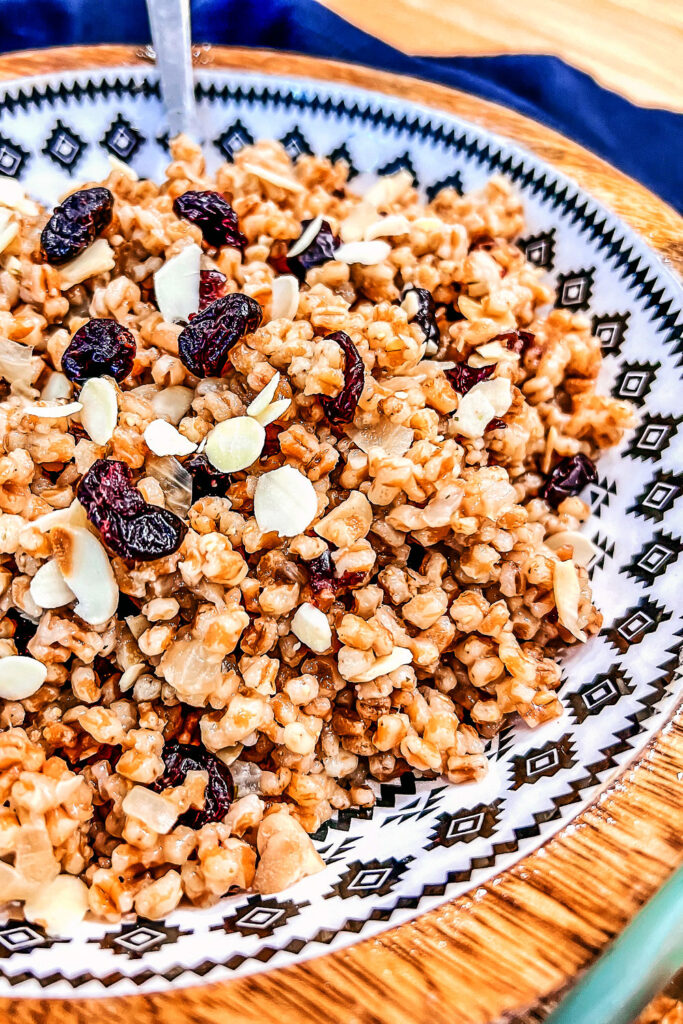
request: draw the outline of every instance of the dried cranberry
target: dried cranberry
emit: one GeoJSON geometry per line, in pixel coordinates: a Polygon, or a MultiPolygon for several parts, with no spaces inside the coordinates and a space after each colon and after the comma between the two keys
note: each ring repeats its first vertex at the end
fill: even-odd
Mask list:
{"type": "Polygon", "coordinates": [[[231,293],[213,302],[194,317],[181,333],[178,340],[179,354],[184,365],[197,377],[221,376],[227,368],[230,350],[245,334],[255,331],[261,323],[262,309],[257,301],[243,293],[231,293]]]}
{"type": "Polygon", "coordinates": [[[19,655],[26,655],[29,641],[34,637],[38,624],[20,613],[14,608],[10,608],[5,612],[2,622],[11,621],[14,626],[14,631],[12,637],[19,655]]]}
{"type": "Polygon", "coordinates": [[[440,332],[436,320],[436,305],[430,292],[426,289],[409,286],[403,291],[401,306],[408,314],[410,323],[417,323],[425,336],[425,341],[438,347],[440,343],[440,332]]]}
{"type": "Polygon", "coordinates": [[[204,799],[204,807],[200,810],[189,810],[178,818],[178,823],[193,829],[198,829],[209,823],[223,820],[228,811],[234,796],[234,782],[228,767],[203,746],[180,743],[174,739],[165,743],[162,757],[164,761],[165,771],[153,784],[152,788],[159,793],[166,788],[181,785],[190,771],[207,771],[208,779],[204,799]]]}
{"type": "Polygon", "coordinates": [[[501,334],[492,339],[505,344],[508,349],[522,355],[535,341],[535,335],[529,331],[518,330],[517,331],[501,334]]]}
{"type": "MultiPolygon", "coordinates": [[[[302,251],[295,255],[279,255],[275,257],[279,263],[276,267],[280,273],[291,273],[303,282],[309,269],[334,259],[336,250],[341,244],[340,238],[334,234],[330,225],[326,220],[322,220],[319,229],[302,251]]],[[[302,231],[298,240],[292,242],[291,248],[295,247],[296,241],[300,241],[313,221],[308,219],[302,222],[302,231]]]]}
{"type": "Polygon", "coordinates": [[[356,347],[348,336],[342,332],[335,332],[326,336],[326,340],[334,341],[340,346],[345,356],[344,373],[344,385],[339,395],[334,398],[326,396],[321,396],[321,403],[326,416],[330,423],[335,424],[348,423],[352,421],[365,382],[363,361],[356,347]]]}
{"type": "Polygon", "coordinates": [[[124,558],[146,561],[168,556],[178,549],[187,531],[187,527],[178,516],[166,509],[147,503],[140,492],[133,485],[130,470],[125,464],[114,460],[97,460],[82,478],[78,488],[77,495],[90,520],[99,530],[103,540],[112,551],[124,558]]]}
{"type": "Polygon", "coordinates": [[[99,186],[80,190],[67,197],[61,205],[57,206],[41,233],[41,245],[43,256],[49,264],[58,265],[74,258],[92,243],[97,236],[111,223],[114,197],[107,188],[99,186]]]}
{"type": "Polygon", "coordinates": [[[444,306],[444,316],[447,322],[452,323],[462,321],[466,319],[463,313],[459,309],[455,302],[450,302],[444,306]]]}
{"type": "Polygon", "coordinates": [[[188,191],[176,198],[173,204],[173,210],[178,217],[183,218],[198,226],[206,243],[216,248],[232,246],[243,252],[248,240],[239,229],[237,216],[234,210],[220,193],[213,191],[188,191]]]}
{"type": "Polygon", "coordinates": [[[219,271],[215,270],[201,270],[200,275],[199,298],[199,307],[198,311],[202,312],[208,305],[224,295],[227,277],[219,271]]]}
{"type": "Polygon", "coordinates": [[[192,497],[194,501],[206,496],[224,496],[232,481],[231,474],[221,472],[212,466],[205,454],[199,454],[184,462],[184,468],[191,474],[193,481],[192,497]]]}
{"type": "Polygon", "coordinates": [[[563,457],[548,476],[539,494],[556,509],[565,498],[576,495],[588,484],[597,480],[597,473],[596,468],[592,460],[581,452],[573,456],[563,457]]]}
{"type": "Polygon", "coordinates": [[[309,585],[313,594],[318,596],[327,594],[332,596],[342,589],[349,589],[359,585],[365,578],[365,572],[347,572],[338,578],[335,574],[335,570],[329,551],[325,550],[319,557],[308,562],[309,580],[309,585]]]}
{"type": "Polygon", "coordinates": [[[89,320],[77,330],[62,357],[62,368],[65,375],[73,382],[83,383],[86,379],[108,375],[121,382],[132,370],[136,353],[136,343],[131,331],[113,319],[101,318],[89,320]]]}
{"type": "Polygon", "coordinates": [[[494,371],[495,365],[493,364],[479,368],[473,367],[465,363],[460,363],[451,369],[445,370],[445,374],[449,382],[456,392],[462,395],[467,394],[476,384],[489,378],[494,371]]]}
{"type": "Polygon", "coordinates": [[[485,427],[485,432],[498,429],[505,429],[507,425],[504,420],[498,417],[493,417],[485,427]]]}

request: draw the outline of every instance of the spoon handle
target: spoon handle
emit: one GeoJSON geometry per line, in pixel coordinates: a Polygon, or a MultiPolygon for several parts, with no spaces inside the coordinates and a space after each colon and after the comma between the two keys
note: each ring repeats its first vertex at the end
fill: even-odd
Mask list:
{"type": "Polygon", "coordinates": [[[196,136],[196,121],[191,46],[190,9],[189,0],[146,0],[157,66],[160,75],[162,91],[171,137],[182,132],[196,136]]]}

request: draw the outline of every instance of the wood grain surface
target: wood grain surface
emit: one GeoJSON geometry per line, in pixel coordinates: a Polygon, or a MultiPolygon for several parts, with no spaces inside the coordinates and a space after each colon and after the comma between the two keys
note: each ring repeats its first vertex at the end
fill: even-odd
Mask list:
{"type": "Polygon", "coordinates": [[[505,53],[553,54],[594,76],[598,82],[641,105],[683,110],[680,68],[683,61],[683,4],[678,0],[526,0],[522,6],[506,0],[487,0],[486,4],[469,0],[373,0],[320,0],[326,6],[359,27],[407,53],[419,55],[476,56],[505,53]]]}
{"type": "MultiPolygon", "coordinates": [[[[680,781],[683,776],[683,714],[662,731],[637,764],[623,773],[583,814],[540,849],[491,882],[403,926],[344,950],[292,967],[232,981],[157,995],[97,1000],[0,1000],[0,1020],[18,1024],[89,1024],[96,1017],[115,1024],[211,1024],[261,1024],[272,1019],[282,1024],[483,1024],[504,1016],[509,1021],[542,1000],[546,1009],[620,930],[683,858],[683,818],[680,781]]],[[[517,140],[565,172],[636,228],[672,268],[683,271],[683,221],[669,206],[580,147],[516,113],[440,86],[340,64],[289,55],[202,47],[196,61],[206,66],[232,67],[342,81],[406,97],[460,115],[517,140]]],[[[0,58],[0,79],[66,69],[139,63],[143,58],[130,48],[104,47],[23,53],[0,58]]],[[[517,1020],[541,1020],[546,1010],[538,1010],[517,1020]]]]}

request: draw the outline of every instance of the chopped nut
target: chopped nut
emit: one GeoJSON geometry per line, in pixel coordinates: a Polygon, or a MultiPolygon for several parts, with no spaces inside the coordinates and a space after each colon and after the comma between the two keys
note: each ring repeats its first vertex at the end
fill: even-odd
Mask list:
{"type": "Polygon", "coordinates": [[[254,886],[257,891],[264,894],[279,892],[303,878],[323,870],[324,862],[315,849],[311,840],[299,823],[287,812],[279,811],[267,816],[259,826],[257,841],[260,858],[254,880],[254,886]]]}
{"type": "Polygon", "coordinates": [[[264,412],[273,400],[280,380],[280,375],[277,371],[268,383],[254,399],[247,408],[247,414],[255,417],[260,413],[264,412]]]}
{"type": "Polygon", "coordinates": [[[257,177],[261,180],[292,193],[299,193],[304,191],[304,186],[294,178],[290,176],[277,173],[269,168],[263,167],[252,162],[245,162],[242,166],[243,170],[257,177]]]}
{"type": "Polygon", "coordinates": [[[509,409],[512,402],[511,386],[508,378],[495,378],[475,384],[461,399],[453,420],[459,433],[468,438],[482,437],[489,422],[494,418],[503,416],[509,409]]]}
{"type": "Polygon", "coordinates": [[[359,491],[351,491],[348,498],[335,508],[316,525],[314,529],[317,534],[338,547],[347,547],[366,536],[372,524],[373,515],[370,503],[363,493],[359,491]]]}

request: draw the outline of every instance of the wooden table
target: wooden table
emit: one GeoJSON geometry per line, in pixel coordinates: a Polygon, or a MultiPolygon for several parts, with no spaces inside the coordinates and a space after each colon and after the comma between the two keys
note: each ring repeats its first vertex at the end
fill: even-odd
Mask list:
{"type": "MultiPolygon", "coordinates": [[[[0,1000],[0,1021],[16,1024],[89,1024],[96,1019],[112,1024],[244,1024],[401,1024],[484,1024],[545,1000],[546,1008],[600,952],[683,859],[683,818],[680,795],[683,772],[683,715],[659,734],[637,765],[623,773],[583,814],[535,853],[485,885],[408,923],[345,950],[293,967],[227,982],[158,995],[96,1000],[0,1000]]],[[[566,173],[631,224],[676,271],[683,272],[683,220],[661,200],[590,153],[556,133],[509,110],[441,86],[380,72],[293,55],[212,48],[201,51],[202,66],[237,67],[269,73],[306,76],[340,81],[401,96],[460,115],[520,142],[566,173]]],[[[68,69],[141,63],[135,48],[114,46],[31,52],[0,57],[0,79],[68,69]]],[[[519,1024],[543,1019],[535,1011],[519,1024]]]]}
{"type": "Polygon", "coordinates": [[[603,85],[644,106],[658,106],[683,111],[681,71],[683,64],[683,4],[678,0],[524,0],[523,4],[507,0],[334,0],[320,0],[324,5],[358,26],[408,53],[440,56],[515,53],[540,53],[557,55],[590,74],[603,85]]]}

